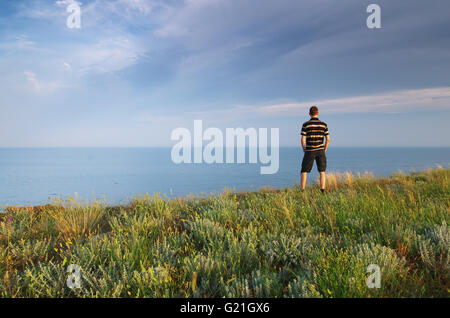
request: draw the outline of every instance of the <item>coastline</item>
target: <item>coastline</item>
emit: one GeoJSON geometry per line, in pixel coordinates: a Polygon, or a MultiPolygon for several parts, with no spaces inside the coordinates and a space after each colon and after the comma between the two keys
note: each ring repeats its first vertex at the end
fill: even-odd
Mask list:
{"type": "Polygon", "coordinates": [[[0,215],[0,242],[2,253],[0,257],[0,294],[4,297],[297,297],[448,297],[448,275],[449,203],[448,199],[450,170],[441,168],[408,174],[398,173],[386,178],[378,178],[371,175],[354,176],[350,174],[330,175],[327,194],[321,194],[316,187],[310,185],[304,193],[297,187],[278,189],[263,189],[253,192],[226,192],[205,198],[183,197],[167,200],[159,196],[139,196],[122,206],[109,206],[96,202],[87,205],[75,200],[67,200],[57,205],[40,207],[36,210],[20,209],[0,215]],[[68,264],[79,265],[83,273],[81,288],[76,290],[66,286],[68,264]],[[374,289],[366,287],[367,267],[376,263],[381,269],[381,287],[374,289]]]}

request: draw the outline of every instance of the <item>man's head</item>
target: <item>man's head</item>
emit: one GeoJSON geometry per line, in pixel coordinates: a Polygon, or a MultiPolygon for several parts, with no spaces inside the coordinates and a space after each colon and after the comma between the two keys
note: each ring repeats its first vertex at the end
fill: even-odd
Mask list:
{"type": "Polygon", "coordinates": [[[318,115],[319,113],[318,108],[316,106],[312,106],[309,111],[309,115],[312,117],[314,117],[318,115]]]}

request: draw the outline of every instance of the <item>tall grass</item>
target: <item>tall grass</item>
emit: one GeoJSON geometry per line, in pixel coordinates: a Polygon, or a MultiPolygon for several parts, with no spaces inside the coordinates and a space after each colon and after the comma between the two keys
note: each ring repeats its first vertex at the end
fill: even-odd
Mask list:
{"type": "Polygon", "coordinates": [[[101,202],[85,203],[75,198],[52,202],[42,207],[6,208],[6,213],[0,215],[0,296],[5,297],[448,297],[450,293],[449,170],[441,168],[407,174],[400,172],[386,178],[377,178],[368,173],[357,175],[348,173],[328,175],[328,191],[323,195],[314,184],[304,191],[296,187],[237,193],[229,191],[214,196],[167,199],[159,196],[139,195],[125,205],[110,207],[101,202]],[[81,268],[81,289],[71,289],[66,285],[68,264],[78,264],[81,268]],[[372,289],[367,287],[367,267],[375,263],[381,268],[381,287],[372,289]]]}

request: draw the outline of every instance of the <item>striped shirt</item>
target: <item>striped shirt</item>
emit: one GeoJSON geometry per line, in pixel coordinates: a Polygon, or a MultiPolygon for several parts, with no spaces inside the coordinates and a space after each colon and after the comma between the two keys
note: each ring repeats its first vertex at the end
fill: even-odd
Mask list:
{"type": "Polygon", "coordinates": [[[324,150],[324,137],[329,135],[327,124],[321,121],[317,118],[312,118],[303,124],[301,132],[301,136],[306,136],[306,151],[324,150]]]}

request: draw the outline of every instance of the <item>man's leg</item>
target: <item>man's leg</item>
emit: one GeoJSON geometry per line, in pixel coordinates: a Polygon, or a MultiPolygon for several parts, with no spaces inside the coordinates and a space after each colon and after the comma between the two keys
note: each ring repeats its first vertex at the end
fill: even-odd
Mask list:
{"type": "Polygon", "coordinates": [[[301,175],[301,186],[302,190],[304,190],[306,186],[307,178],[307,174],[309,173],[305,172],[302,172],[301,175]]]}
{"type": "Polygon", "coordinates": [[[323,190],[325,189],[326,183],[326,175],[324,171],[322,172],[320,172],[320,189],[323,190]]]}
{"type": "Polygon", "coordinates": [[[320,188],[322,192],[324,192],[326,184],[326,174],[325,174],[327,162],[326,158],[325,151],[321,150],[318,154],[316,161],[320,175],[320,188]]]}
{"type": "Polygon", "coordinates": [[[302,162],[301,175],[301,186],[304,191],[305,188],[307,179],[307,175],[311,170],[313,165],[314,159],[314,158],[311,153],[311,152],[306,151],[308,152],[305,152],[302,162]]]}

